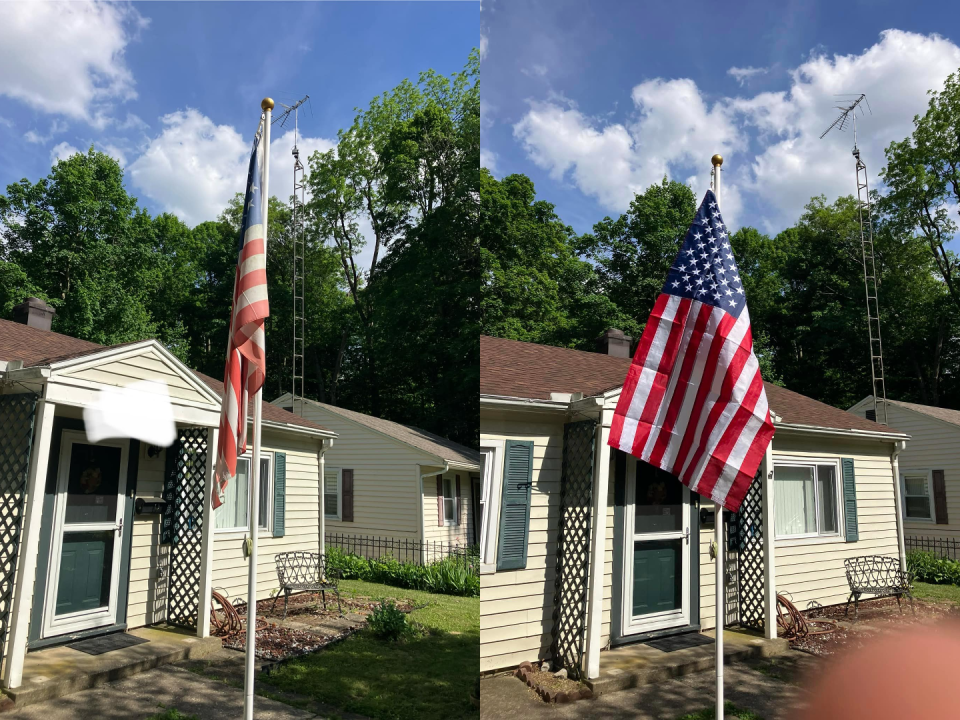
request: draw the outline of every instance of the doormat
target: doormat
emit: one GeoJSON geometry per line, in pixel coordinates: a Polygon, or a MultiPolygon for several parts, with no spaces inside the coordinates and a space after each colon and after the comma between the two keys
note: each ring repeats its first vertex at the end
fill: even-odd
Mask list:
{"type": "Polygon", "coordinates": [[[678,635],[665,637],[648,641],[643,644],[647,645],[665,652],[669,652],[701,646],[714,644],[714,639],[696,632],[691,632],[678,635]]]}
{"type": "Polygon", "coordinates": [[[143,643],[150,642],[147,639],[121,632],[102,636],[91,638],[68,644],[67,647],[92,655],[99,655],[104,653],[129,647],[143,643]]]}

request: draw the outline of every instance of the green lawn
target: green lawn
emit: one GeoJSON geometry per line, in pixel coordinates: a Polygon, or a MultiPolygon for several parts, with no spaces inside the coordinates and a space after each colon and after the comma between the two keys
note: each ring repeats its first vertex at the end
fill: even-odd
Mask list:
{"type": "Polygon", "coordinates": [[[913,589],[914,597],[934,601],[953,601],[960,605],[960,587],[953,585],[941,585],[918,582],[914,582],[913,589]]]}
{"type": "Polygon", "coordinates": [[[340,582],[343,594],[411,601],[428,606],[410,613],[409,619],[423,626],[427,632],[421,636],[397,642],[384,642],[363,631],[333,647],[286,663],[264,679],[279,690],[304,696],[379,720],[441,720],[478,717],[479,713],[471,704],[469,696],[475,684],[479,666],[479,599],[448,596],[353,580],[340,582]]]}
{"type": "MultiPolygon", "coordinates": [[[[751,711],[742,709],[737,707],[730,701],[724,702],[724,713],[726,717],[733,717],[739,720],[763,720],[762,717],[751,711]]],[[[700,711],[683,715],[677,720],[714,720],[716,717],[715,707],[710,707],[700,711]]]]}

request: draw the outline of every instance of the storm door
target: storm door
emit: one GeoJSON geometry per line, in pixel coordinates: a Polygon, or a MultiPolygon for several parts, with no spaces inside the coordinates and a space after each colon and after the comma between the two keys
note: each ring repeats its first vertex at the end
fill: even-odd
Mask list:
{"type": "Polygon", "coordinates": [[[624,636],[688,625],[690,616],[690,492],[675,477],[648,464],[630,457],[627,466],[624,529],[624,552],[622,612],[624,636]]]}
{"type": "Polygon", "coordinates": [[[127,440],[88,443],[83,432],[64,430],[62,440],[54,512],[43,626],[43,637],[81,631],[116,624],[118,587],[121,552],[123,513],[128,447],[127,440]]]}

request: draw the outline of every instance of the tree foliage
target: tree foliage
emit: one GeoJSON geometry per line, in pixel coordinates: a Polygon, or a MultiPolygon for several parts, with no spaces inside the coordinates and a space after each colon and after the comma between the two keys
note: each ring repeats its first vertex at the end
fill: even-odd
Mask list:
{"type": "MultiPolygon", "coordinates": [[[[478,444],[478,294],[479,56],[474,51],[463,70],[448,78],[430,70],[374,99],[338,137],[336,149],[309,158],[307,221],[305,225],[305,396],[418,426],[467,444],[478,444]],[[360,261],[363,250],[370,250],[367,266],[360,261]]],[[[0,197],[0,313],[9,318],[13,306],[33,294],[55,305],[54,331],[105,344],[155,337],[191,367],[214,377],[222,377],[243,204],[239,193],[219,217],[190,228],[171,213],[151,217],[124,188],[122,168],[114,159],[93,149],[57,162],[45,179],[12,183],[0,197]]],[[[289,203],[269,198],[267,279],[272,314],[267,322],[267,398],[291,391],[293,338],[292,243],[295,228],[289,203]]]]}

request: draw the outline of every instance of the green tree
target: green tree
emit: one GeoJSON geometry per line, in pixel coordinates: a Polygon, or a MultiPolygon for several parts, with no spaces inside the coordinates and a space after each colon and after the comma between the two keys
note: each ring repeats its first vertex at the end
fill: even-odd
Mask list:
{"type": "Polygon", "coordinates": [[[948,246],[958,227],[952,216],[960,203],[960,74],[954,73],[948,77],[941,92],[931,91],[927,113],[914,117],[914,130],[911,137],[890,144],[885,150],[887,165],[880,174],[888,190],[880,207],[896,224],[899,231],[915,232],[925,240],[937,268],[955,305],[960,309],[960,259],[948,246]]]}
{"type": "Polygon", "coordinates": [[[161,280],[152,241],[151,220],[123,187],[123,173],[116,160],[92,148],[85,154],[79,153],[56,163],[48,176],[34,184],[25,179],[8,186],[6,194],[0,197],[0,231],[9,260],[21,268],[31,283],[57,308],[53,329],[80,338],[110,344],[149,337],[157,331],[148,309],[149,297],[161,280]]]}

